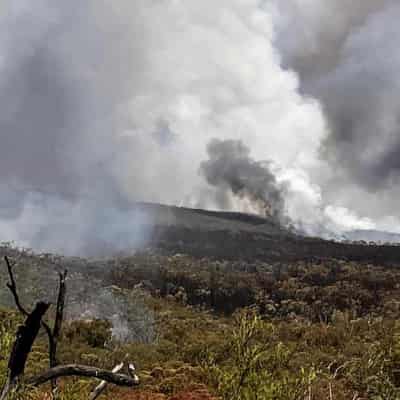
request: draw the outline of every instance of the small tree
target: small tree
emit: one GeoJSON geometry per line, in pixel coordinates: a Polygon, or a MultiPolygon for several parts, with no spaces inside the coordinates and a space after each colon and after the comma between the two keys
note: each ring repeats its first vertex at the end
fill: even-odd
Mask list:
{"type": "Polygon", "coordinates": [[[290,352],[283,344],[271,345],[264,343],[261,337],[265,336],[265,330],[269,328],[261,319],[257,312],[252,309],[246,309],[238,313],[235,319],[235,327],[230,337],[228,349],[223,352],[228,355],[228,359],[218,361],[218,355],[208,354],[204,364],[205,373],[223,400],[295,400],[312,398],[312,385],[317,375],[317,371],[312,367],[307,369],[302,368],[295,376],[285,372],[284,365],[288,363],[290,356],[290,352]]]}

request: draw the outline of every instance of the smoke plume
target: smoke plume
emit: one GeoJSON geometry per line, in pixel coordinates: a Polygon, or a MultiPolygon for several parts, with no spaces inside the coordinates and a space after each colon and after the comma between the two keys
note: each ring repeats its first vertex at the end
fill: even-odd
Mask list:
{"type": "Polygon", "coordinates": [[[343,0],[335,0],[328,3],[312,1],[305,7],[297,0],[276,3],[276,24],[278,33],[276,43],[282,54],[285,67],[295,70],[299,75],[302,92],[312,96],[321,102],[329,128],[329,134],[321,144],[321,157],[328,161],[330,167],[315,180],[321,186],[326,203],[353,209],[377,222],[378,226],[399,230],[398,215],[395,204],[399,194],[400,170],[399,156],[400,152],[400,118],[398,72],[400,65],[400,55],[397,44],[397,38],[400,33],[399,23],[400,7],[394,0],[371,0],[351,3],[343,0]]]}
{"type": "Polygon", "coordinates": [[[223,141],[215,139],[208,144],[207,148],[209,159],[201,164],[201,171],[204,175],[208,183],[220,189],[218,198],[221,209],[229,209],[233,206],[229,203],[230,193],[246,201],[255,208],[253,212],[271,217],[279,221],[283,221],[285,209],[284,200],[284,195],[281,188],[278,184],[276,178],[267,162],[262,163],[254,161],[250,157],[250,149],[244,145],[241,141],[227,140],[223,141]]]}
{"type": "Polygon", "coordinates": [[[0,189],[1,197],[0,228],[1,238],[40,250],[57,251],[67,254],[95,253],[107,245],[122,247],[142,244],[149,233],[140,228],[151,223],[146,215],[137,215],[130,211],[134,201],[150,201],[191,206],[219,208],[215,198],[207,196],[208,186],[198,172],[200,163],[207,158],[206,145],[212,138],[240,140],[251,148],[255,159],[270,159],[283,167],[290,165],[303,171],[314,164],[320,139],[324,135],[324,122],[318,104],[298,94],[296,75],[279,67],[280,59],[273,45],[273,24],[271,12],[262,8],[252,0],[241,1],[170,1],[100,1],[8,0],[3,4],[0,19],[0,189]]]}

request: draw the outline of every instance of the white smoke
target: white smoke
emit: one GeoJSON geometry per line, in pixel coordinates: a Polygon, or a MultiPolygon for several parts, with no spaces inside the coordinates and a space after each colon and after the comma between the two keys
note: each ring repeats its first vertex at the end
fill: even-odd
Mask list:
{"type": "Polygon", "coordinates": [[[142,243],[146,235],[131,227],[131,218],[123,217],[134,201],[141,200],[192,206],[217,208],[218,204],[207,194],[213,191],[199,173],[199,166],[207,157],[206,148],[211,139],[240,140],[250,149],[251,157],[258,161],[268,160],[277,177],[288,189],[286,214],[298,225],[314,225],[338,214],[327,213],[321,189],[314,181],[314,176],[329,167],[319,156],[320,145],[327,138],[328,132],[321,106],[317,100],[300,94],[297,74],[282,67],[281,57],[275,44],[276,12],[270,4],[253,0],[149,0],[80,1],[42,0],[5,0],[0,13],[0,177],[1,203],[0,238],[19,242],[43,249],[75,253],[94,236],[109,242],[119,242],[125,233],[136,243],[142,243]]]}

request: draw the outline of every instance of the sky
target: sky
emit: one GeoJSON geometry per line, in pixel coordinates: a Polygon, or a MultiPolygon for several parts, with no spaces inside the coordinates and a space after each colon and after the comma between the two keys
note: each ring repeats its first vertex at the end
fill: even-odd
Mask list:
{"type": "Polygon", "coordinates": [[[381,229],[400,232],[400,221],[396,203],[399,196],[400,158],[400,85],[397,76],[400,65],[398,45],[400,6],[391,0],[365,0],[361,2],[309,0],[106,0],[3,0],[0,9],[0,239],[39,250],[78,254],[89,248],[114,243],[121,249],[146,242],[148,217],[131,209],[135,201],[147,201],[193,207],[254,212],[267,209],[284,223],[290,223],[309,234],[327,236],[350,229],[381,229]]]}

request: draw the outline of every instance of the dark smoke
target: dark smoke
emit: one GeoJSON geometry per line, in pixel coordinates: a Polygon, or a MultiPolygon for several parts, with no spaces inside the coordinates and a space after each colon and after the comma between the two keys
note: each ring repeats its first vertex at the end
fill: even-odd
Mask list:
{"type": "Polygon", "coordinates": [[[276,25],[278,29],[277,43],[282,53],[283,60],[286,67],[293,68],[299,75],[303,86],[306,86],[318,76],[323,76],[334,69],[341,63],[342,53],[348,39],[367,22],[370,17],[383,10],[389,5],[393,3],[393,0],[365,0],[357,2],[350,2],[346,0],[334,0],[327,2],[316,0],[308,1],[308,7],[305,7],[302,0],[287,0],[285,1],[277,1],[278,17],[276,25]]]}
{"type": "Polygon", "coordinates": [[[326,201],[352,208],[357,208],[360,212],[373,218],[398,214],[393,199],[398,196],[397,188],[400,181],[400,87],[398,83],[400,56],[398,49],[400,6],[391,0],[371,0],[351,3],[343,0],[324,2],[312,1],[307,8],[301,6],[298,0],[290,0],[277,6],[281,14],[281,24],[278,30],[277,44],[281,51],[285,66],[299,72],[301,90],[321,101],[329,126],[329,135],[322,145],[321,157],[329,162],[331,169],[329,176],[319,177],[326,201]]]}
{"type": "Polygon", "coordinates": [[[220,207],[224,209],[229,209],[228,202],[231,194],[241,199],[245,199],[249,200],[255,211],[280,221],[283,219],[285,206],[282,189],[277,182],[276,178],[271,170],[268,162],[258,162],[253,160],[250,156],[250,150],[241,140],[224,140],[214,139],[208,144],[207,148],[209,159],[201,163],[200,169],[209,184],[215,186],[219,191],[218,199],[220,203],[220,207]]]}

